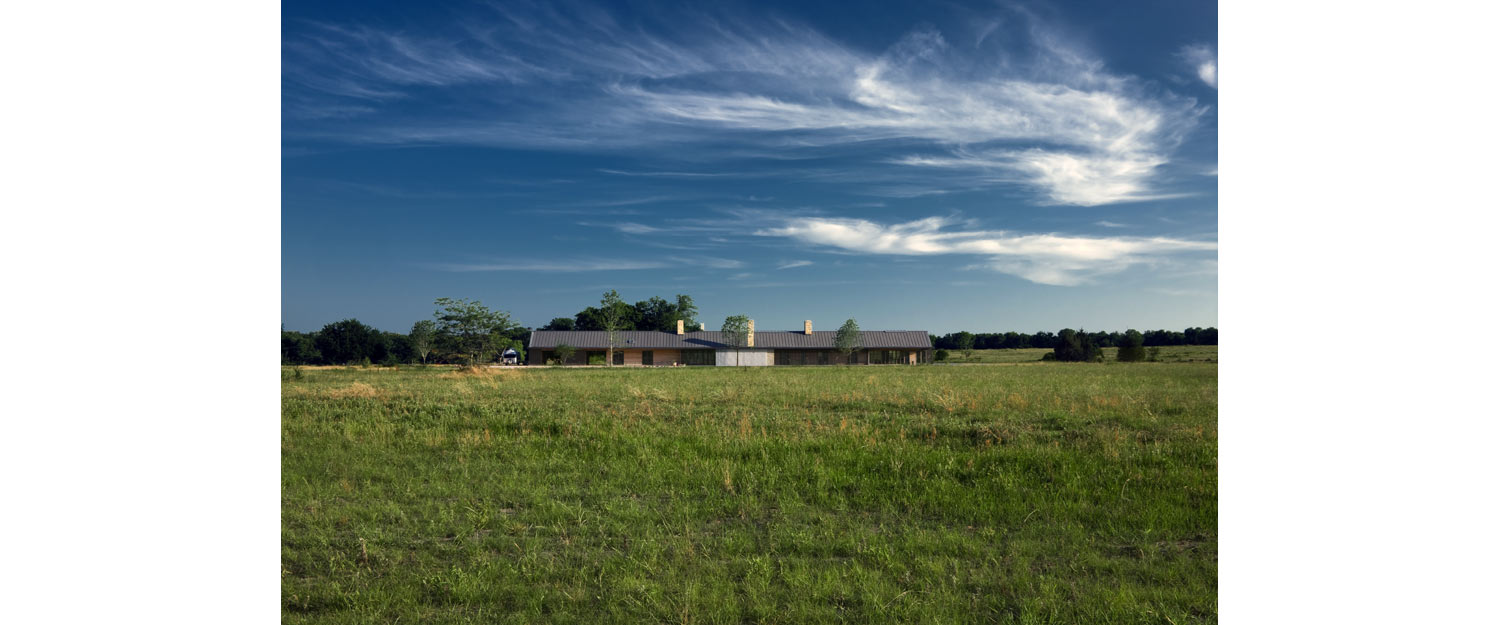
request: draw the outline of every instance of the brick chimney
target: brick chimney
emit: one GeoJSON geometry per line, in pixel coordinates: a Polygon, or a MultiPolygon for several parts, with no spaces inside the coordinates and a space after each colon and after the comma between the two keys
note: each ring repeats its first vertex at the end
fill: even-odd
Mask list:
{"type": "Polygon", "coordinates": [[[749,320],[748,324],[747,341],[747,347],[754,347],[755,333],[755,324],[754,320],[749,320]]]}
{"type": "Polygon", "coordinates": [[[812,328],[812,324],[810,320],[804,320],[804,335],[812,335],[813,333],[812,328]]]}
{"type": "Polygon", "coordinates": [[[684,320],[678,319],[676,325],[676,335],[684,335],[684,320]]]}

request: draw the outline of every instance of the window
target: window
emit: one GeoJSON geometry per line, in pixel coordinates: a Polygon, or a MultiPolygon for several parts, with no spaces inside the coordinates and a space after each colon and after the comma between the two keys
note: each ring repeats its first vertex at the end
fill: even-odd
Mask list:
{"type": "Polygon", "coordinates": [[[613,364],[618,366],[619,365],[624,365],[624,354],[623,350],[615,350],[613,353],[613,364]]]}
{"type": "Polygon", "coordinates": [[[587,363],[590,365],[605,365],[605,351],[586,351],[587,363]]]}
{"type": "Polygon", "coordinates": [[[547,364],[556,358],[555,352],[548,350],[542,352],[542,363],[547,364]]]}
{"type": "Polygon", "coordinates": [[[654,366],[654,358],[653,351],[649,350],[645,350],[641,352],[642,357],[641,359],[642,365],[647,366],[654,366]]]}
{"type": "Polygon", "coordinates": [[[710,366],[715,365],[715,356],[712,350],[701,349],[683,350],[683,361],[685,365],[710,366]]]}

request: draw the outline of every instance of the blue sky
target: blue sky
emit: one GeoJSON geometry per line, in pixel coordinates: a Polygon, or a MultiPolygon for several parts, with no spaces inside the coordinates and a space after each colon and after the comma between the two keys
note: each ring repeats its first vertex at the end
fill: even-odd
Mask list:
{"type": "Polygon", "coordinates": [[[704,3],[291,3],[283,6],[282,315],[286,329],[309,330],[348,316],[396,332],[431,314],[435,297],[477,298],[533,327],[597,303],[603,290],[615,288],[628,301],[690,293],[711,327],[730,314],[748,314],[763,328],[833,328],[852,316],[868,329],[1008,331],[1149,329],[1217,325],[1217,13],[1212,2],[902,3],[851,5],[806,2],[708,6],[704,3]]]}

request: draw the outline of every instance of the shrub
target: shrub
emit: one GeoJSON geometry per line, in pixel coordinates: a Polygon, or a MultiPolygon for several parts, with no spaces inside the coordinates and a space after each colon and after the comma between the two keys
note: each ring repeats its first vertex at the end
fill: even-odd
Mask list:
{"type": "Polygon", "coordinates": [[[1055,352],[1048,352],[1044,353],[1041,359],[1043,361],[1056,361],[1057,359],[1055,352]]]}
{"type": "Polygon", "coordinates": [[[1058,333],[1054,350],[1056,360],[1067,362],[1097,362],[1102,361],[1102,353],[1087,332],[1064,329],[1058,333]]]}
{"type": "Polygon", "coordinates": [[[1147,360],[1151,362],[1157,362],[1159,359],[1160,351],[1160,347],[1152,346],[1147,351],[1147,360]]]}
{"type": "Polygon", "coordinates": [[[935,351],[934,356],[934,361],[943,361],[947,360],[949,356],[949,352],[944,349],[940,349],[935,351]]]}

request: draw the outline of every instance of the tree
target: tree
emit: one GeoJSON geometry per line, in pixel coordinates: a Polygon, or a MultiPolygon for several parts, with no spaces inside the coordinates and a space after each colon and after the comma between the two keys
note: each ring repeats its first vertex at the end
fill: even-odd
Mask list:
{"type": "Polygon", "coordinates": [[[399,364],[409,363],[415,358],[409,336],[391,332],[383,333],[385,340],[385,355],[381,361],[381,365],[392,366],[399,364]]]}
{"type": "Polygon", "coordinates": [[[1144,360],[1146,356],[1144,345],[1144,336],[1139,332],[1133,329],[1128,329],[1122,337],[1118,349],[1117,360],[1121,362],[1138,362],[1144,360]]]}
{"type": "Polygon", "coordinates": [[[480,361],[490,342],[490,335],[497,332],[502,334],[514,331],[519,326],[512,321],[508,312],[491,310],[477,300],[439,298],[433,303],[440,307],[434,314],[437,321],[440,335],[452,338],[458,350],[470,356],[474,362],[480,361]]]}
{"type": "Polygon", "coordinates": [[[613,366],[613,352],[619,340],[619,333],[622,329],[624,318],[624,312],[620,309],[625,305],[616,291],[612,289],[602,295],[600,308],[601,312],[600,321],[603,330],[608,332],[608,344],[606,356],[606,366],[613,366]]]}
{"type": "Polygon", "coordinates": [[[934,361],[939,362],[947,360],[949,356],[949,351],[942,349],[937,349],[934,355],[934,361]]]}
{"type": "MultiPolygon", "coordinates": [[[[575,316],[576,321],[574,329],[581,331],[604,331],[604,318],[606,314],[603,308],[597,307],[587,307],[575,316]]],[[[634,307],[619,300],[614,307],[620,320],[618,330],[623,331],[638,330],[638,312],[634,307]]]]}
{"type": "Polygon", "coordinates": [[[327,362],[338,364],[361,362],[367,360],[379,360],[384,356],[385,346],[385,337],[381,332],[352,318],[328,324],[319,331],[315,340],[315,346],[327,362]]]}
{"type": "Polygon", "coordinates": [[[845,355],[845,362],[848,363],[855,353],[863,347],[861,331],[855,319],[850,318],[840,327],[835,336],[835,347],[845,355]]]}
{"type": "Polygon", "coordinates": [[[1054,352],[1056,360],[1067,362],[1091,362],[1101,359],[1101,353],[1088,334],[1081,330],[1063,329],[1058,333],[1054,352]]]}
{"type": "Polygon", "coordinates": [[[676,318],[672,320],[672,328],[666,331],[675,332],[675,322],[679,320],[683,321],[686,328],[696,328],[699,324],[697,319],[698,309],[690,296],[683,294],[676,294],[676,318]]]}
{"type": "Polygon", "coordinates": [[[541,328],[541,330],[558,331],[570,331],[575,330],[576,322],[574,318],[560,317],[553,319],[546,325],[541,328]]]}
{"type": "Polygon", "coordinates": [[[427,358],[432,351],[434,339],[437,332],[437,324],[431,320],[420,320],[414,323],[408,336],[413,354],[426,364],[427,358]]]}
{"type": "Polygon", "coordinates": [[[678,317],[677,313],[678,309],[677,305],[662,298],[653,296],[648,300],[637,302],[634,306],[637,318],[636,329],[644,331],[675,332],[675,324],[678,317]]]}
{"type": "Polygon", "coordinates": [[[323,361],[322,355],[315,345],[316,333],[306,333],[282,330],[282,358],[283,364],[317,364],[323,361]]]}
{"type": "Polygon", "coordinates": [[[721,328],[722,337],[725,344],[735,349],[736,355],[735,365],[739,366],[739,350],[747,345],[748,341],[749,323],[748,317],[744,315],[727,316],[721,328]]]}
{"type": "Polygon", "coordinates": [[[955,347],[963,353],[966,361],[970,359],[974,351],[975,335],[966,331],[962,331],[955,335],[955,347]]]}
{"type": "Polygon", "coordinates": [[[574,355],[576,351],[573,346],[564,343],[558,345],[554,348],[555,362],[560,365],[566,364],[574,355]]]}

